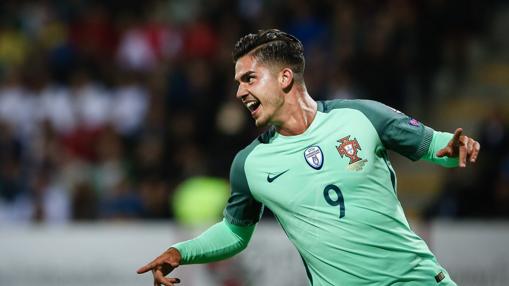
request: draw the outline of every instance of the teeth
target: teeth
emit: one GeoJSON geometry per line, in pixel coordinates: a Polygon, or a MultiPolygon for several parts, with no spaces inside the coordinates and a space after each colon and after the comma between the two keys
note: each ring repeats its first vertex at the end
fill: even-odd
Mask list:
{"type": "Polygon", "coordinates": [[[252,101],[247,103],[246,102],[246,107],[250,110],[252,111],[255,110],[255,109],[259,102],[257,101],[252,101]]]}

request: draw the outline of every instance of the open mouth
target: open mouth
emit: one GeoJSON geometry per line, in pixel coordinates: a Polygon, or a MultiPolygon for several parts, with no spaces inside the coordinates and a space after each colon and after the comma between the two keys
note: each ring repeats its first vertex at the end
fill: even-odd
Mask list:
{"type": "Polygon", "coordinates": [[[247,101],[246,106],[251,113],[253,113],[259,108],[260,104],[261,103],[257,100],[252,101],[248,102],[247,101]]]}

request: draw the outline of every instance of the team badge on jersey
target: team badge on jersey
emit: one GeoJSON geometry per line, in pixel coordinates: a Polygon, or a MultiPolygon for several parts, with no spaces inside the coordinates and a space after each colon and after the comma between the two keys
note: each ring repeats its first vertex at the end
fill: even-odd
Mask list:
{"type": "Polygon", "coordinates": [[[346,168],[355,171],[360,171],[364,166],[367,162],[367,159],[363,159],[357,155],[358,151],[362,149],[356,138],[350,141],[350,135],[342,138],[337,141],[341,144],[336,147],[341,157],[342,158],[347,157],[350,159],[349,164],[346,168]]]}
{"type": "Polygon", "coordinates": [[[307,163],[313,168],[317,170],[321,169],[324,160],[323,153],[320,147],[318,146],[309,146],[304,152],[304,156],[306,160],[307,163]]]}

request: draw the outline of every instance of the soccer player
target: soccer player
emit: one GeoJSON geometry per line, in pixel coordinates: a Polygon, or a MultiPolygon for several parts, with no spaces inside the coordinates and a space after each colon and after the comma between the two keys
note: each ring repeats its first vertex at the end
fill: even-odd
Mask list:
{"type": "Polygon", "coordinates": [[[463,167],[476,161],[480,148],[478,142],[462,134],[462,129],[458,128],[453,134],[436,131],[398,111],[377,102],[366,100],[346,100],[314,101],[307,92],[304,80],[304,65],[303,46],[297,38],[278,30],[272,29],[248,35],[240,39],[234,48],[235,78],[239,85],[236,96],[248,109],[258,127],[272,126],[237,154],[232,164],[230,176],[231,194],[224,212],[224,219],[194,239],[175,244],[154,260],[139,269],[138,274],[152,270],[155,285],[175,285],[180,279],[164,277],[179,265],[212,262],[234,256],[246,247],[265,206],[270,209],[302,257],[311,285],[456,285],[425,244],[410,228],[397,197],[395,173],[388,159],[387,150],[393,150],[412,160],[425,160],[447,167],[463,167]]]}

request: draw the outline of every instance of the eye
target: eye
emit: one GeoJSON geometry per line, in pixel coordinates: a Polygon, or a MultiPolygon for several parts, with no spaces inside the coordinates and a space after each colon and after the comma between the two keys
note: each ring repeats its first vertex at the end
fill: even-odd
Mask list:
{"type": "Polygon", "coordinates": [[[242,83],[249,84],[249,85],[253,83],[255,78],[257,78],[252,74],[254,73],[249,73],[242,75],[240,79],[239,84],[242,83]]]}

